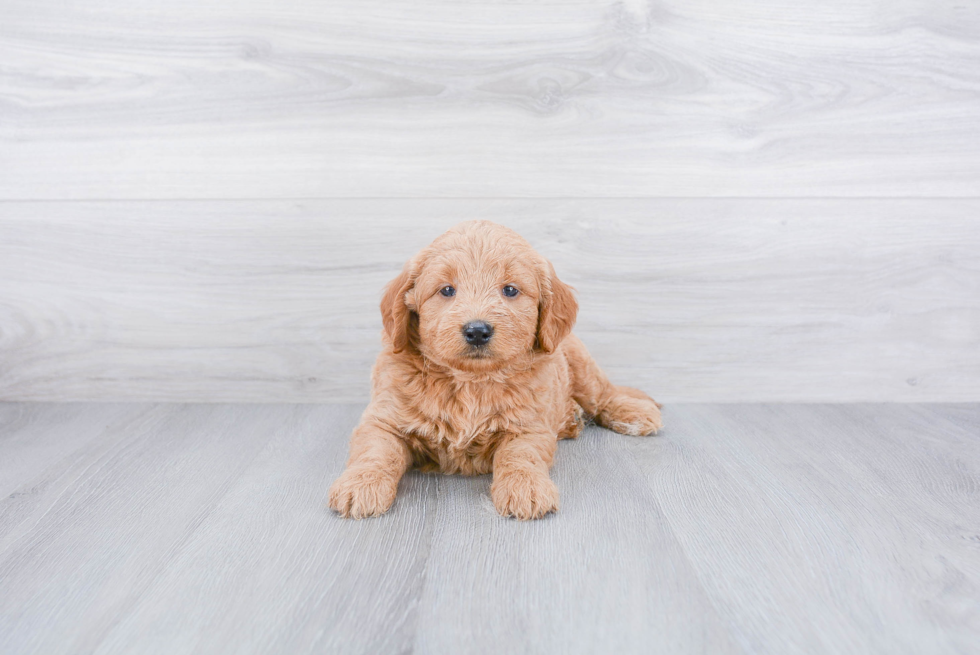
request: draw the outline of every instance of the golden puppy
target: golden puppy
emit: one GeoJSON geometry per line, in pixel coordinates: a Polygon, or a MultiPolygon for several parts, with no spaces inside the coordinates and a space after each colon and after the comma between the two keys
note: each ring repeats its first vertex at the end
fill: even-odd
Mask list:
{"type": "Polygon", "coordinates": [[[329,505],[344,517],[362,518],[382,514],[392,505],[400,478],[413,465],[424,470],[467,475],[493,473],[491,496],[498,513],[522,519],[539,518],[559,508],[559,491],[548,475],[559,439],[577,437],[587,415],[603,426],[626,435],[648,435],[662,428],[659,404],[639,390],[611,384],[578,338],[571,334],[578,307],[571,288],[557,278],[553,266],[514,231],[483,220],[456,225],[411,259],[386,289],[381,304],[385,345],[374,366],[372,399],[352,435],[347,468],[329,491],[329,505]]]}

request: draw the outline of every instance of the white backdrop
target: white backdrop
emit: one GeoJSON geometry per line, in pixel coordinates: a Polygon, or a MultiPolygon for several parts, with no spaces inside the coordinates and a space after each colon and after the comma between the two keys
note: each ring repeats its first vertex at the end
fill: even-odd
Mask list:
{"type": "Polygon", "coordinates": [[[616,381],[638,385],[664,401],[980,401],[980,40],[980,14],[953,0],[800,3],[669,0],[664,2],[441,0],[407,6],[387,0],[194,2],[123,0],[62,4],[8,0],[0,33],[0,400],[364,401],[380,328],[377,303],[381,288],[416,250],[457,220],[488,217],[516,228],[553,260],[561,276],[578,288],[582,310],[577,331],[616,381]]]}

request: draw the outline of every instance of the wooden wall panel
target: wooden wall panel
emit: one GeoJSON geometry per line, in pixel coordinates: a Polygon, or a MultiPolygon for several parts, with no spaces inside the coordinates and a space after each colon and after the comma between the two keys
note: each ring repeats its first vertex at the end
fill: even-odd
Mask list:
{"type": "Polygon", "coordinates": [[[668,401],[977,401],[980,391],[980,200],[853,200],[633,199],[629,200],[380,200],[0,203],[0,399],[361,402],[367,399],[369,371],[380,342],[379,291],[413,253],[458,220],[480,218],[510,224],[553,260],[561,277],[576,287],[582,308],[576,330],[616,381],[635,384],[668,401]]]}
{"type": "Polygon", "coordinates": [[[343,197],[782,197],[975,196],[980,175],[980,13],[974,3],[946,0],[796,2],[787,0],[667,0],[659,1],[433,0],[403,3],[382,0],[106,0],[72,3],[6,0],[0,23],[0,199],[139,199],[343,197]]]}

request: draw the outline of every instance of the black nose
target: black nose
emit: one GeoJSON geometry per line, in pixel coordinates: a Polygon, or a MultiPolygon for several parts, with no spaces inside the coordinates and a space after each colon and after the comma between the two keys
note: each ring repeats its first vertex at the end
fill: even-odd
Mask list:
{"type": "Polygon", "coordinates": [[[473,346],[480,346],[484,345],[489,341],[493,334],[493,329],[491,325],[483,321],[472,321],[463,326],[463,335],[467,343],[473,346]]]}

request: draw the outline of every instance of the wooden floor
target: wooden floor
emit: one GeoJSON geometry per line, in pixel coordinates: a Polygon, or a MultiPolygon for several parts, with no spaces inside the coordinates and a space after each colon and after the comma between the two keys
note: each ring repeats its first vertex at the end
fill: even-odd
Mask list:
{"type": "Polygon", "coordinates": [[[409,474],[389,515],[359,522],[341,520],[323,507],[328,487],[343,465],[347,439],[361,405],[0,404],[0,652],[8,655],[34,653],[521,653],[975,653],[980,634],[980,405],[676,405],[665,408],[667,428],[660,438],[628,438],[595,428],[560,446],[553,474],[562,492],[562,511],[540,522],[522,523],[497,517],[488,498],[489,479],[409,474]]]}

